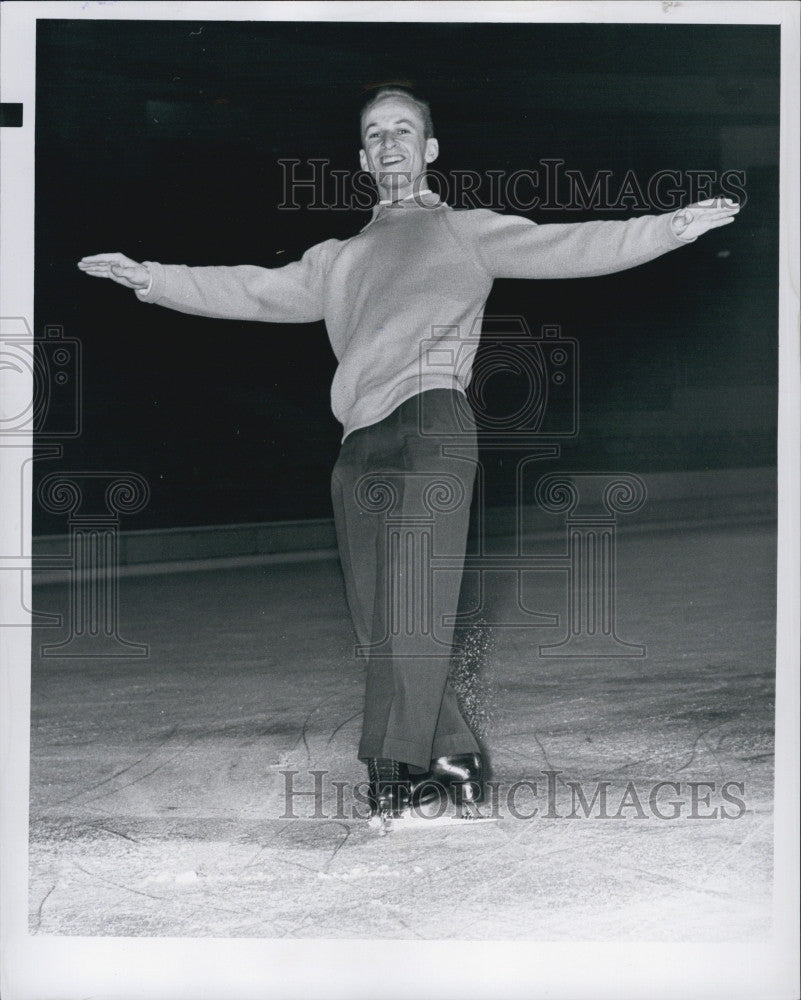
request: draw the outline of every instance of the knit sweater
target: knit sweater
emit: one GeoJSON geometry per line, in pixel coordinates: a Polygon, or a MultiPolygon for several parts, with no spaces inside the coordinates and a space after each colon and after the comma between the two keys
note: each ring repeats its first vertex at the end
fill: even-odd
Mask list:
{"type": "Polygon", "coordinates": [[[331,389],[331,409],[344,428],[343,438],[355,430],[380,421],[409,397],[431,388],[451,388],[464,391],[468,385],[484,306],[495,278],[579,278],[610,273],[640,265],[687,242],[673,235],[670,214],[629,219],[541,225],[522,217],[503,215],[484,209],[455,211],[430,194],[415,199],[376,207],[371,221],[354,237],[343,241],[331,239],[310,248],[299,261],[272,270],[256,266],[196,267],[145,262],[152,277],[148,288],[136,291],[139,299],[195,315],[279,323],[324,321],[338,363],[331,389]],[[460,340],[460,350],[453,351],[454,337],[460,340]]]}

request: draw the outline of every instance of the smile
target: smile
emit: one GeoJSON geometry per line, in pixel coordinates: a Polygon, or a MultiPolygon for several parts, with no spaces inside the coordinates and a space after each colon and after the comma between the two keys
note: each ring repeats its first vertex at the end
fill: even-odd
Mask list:
{"type": "Polygon", "coordinates": [[[390,156],[381,157],[380,162],[382,166],[391,166],[401,162],[405,158],[400,155],[388,155],[390,156]]]}

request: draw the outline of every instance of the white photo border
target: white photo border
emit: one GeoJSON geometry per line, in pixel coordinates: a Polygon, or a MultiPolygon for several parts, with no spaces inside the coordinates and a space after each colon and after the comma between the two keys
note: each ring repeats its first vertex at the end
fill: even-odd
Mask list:
{"type": "MultiPolygon", "coordinates": [[[[780,24],[781,32],[779,499],[775,841],[775,929],[773,940],[758,944],[646,944],[624,942],[416,941],[413,964],[405,975],[407,991],[420,996],[499,997],[709,997],[795,997],[798,960],[799,554],[799,401],[801,394],[798,358],[799,275],[799,7],[793,2],[695,2],[380,3],[24,2],[1,5],[0,57],[2,101],[23,104],[23,127],[3,129],[0,147],[0,316],[33,319],[34,211],[35,48],[37,19],[448,21],[679,24],[780,24]]],[[[376,955],[356,940],[280,940],[78,938],[28,934],[27,853],[30,735],[30,628],[0,628],[1,691],[0,926],[0,993],[10,1000],[86,997],[230,998],[395,997],[399,987],[372,974],[376,955]]],[[[30,553],[30,518],[24,520],[19,501],[21,487],[29,504],[31,441],[23,441],[0,479],[2,551],[13,550],[20,537],[30,553]]],[[[25,392],[18,377],[0,390],[25,392]]],[[[8,405],[18,413],[27,401],[8,397],[8,405]]],[[[25,605],[30,607],[30,573],[25,573],[25,605]]]]}

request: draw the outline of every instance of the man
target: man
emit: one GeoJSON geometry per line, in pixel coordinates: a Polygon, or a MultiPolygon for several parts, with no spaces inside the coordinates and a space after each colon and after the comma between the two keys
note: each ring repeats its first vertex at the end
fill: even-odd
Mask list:
{"type": "Polygon", "coordinates": [[[539,226],[527,219],[479,209],[456,213],[426,188],[426,168],[439,154],[428,105],[404,88],[384,87],[375,92],[362,110],[360,165],[374,179],[379,197],[370,222],[350,240],[328,240],[309,249],[299,261],[274,270],[251,266],[193,268],[132,260],[118,253],[87,256],[77,265],[89,275],[110,278],[133,290],[141,300],[204,316],[284,323],[325,320],[338,365],[331,388],[332,411],[344,426],[343,443],[332,477],[332,495],[340,554],[354,629],[368,656],[364,718],[358,757],[368,764],[372,813],[385,824],[401,813],[413,793],[437,781],[457,803],[481,801],[483,773],[478,744],[462,716],[447,674],[465,550],[471,496],[477,461],[475,431],[465,399],[472,358],[427,366],[420,345],[474,326],[481,317],[494,278],[571,278],[609,273],[642,264],[733,220],[740,206],[721,201],[692,205],[678,212],[627,220],[539,226]],[[449,571],[430,574],[424,548],[446,558],[449,571]],[[444,448],[458,436],[459,449],[444,448]]]}

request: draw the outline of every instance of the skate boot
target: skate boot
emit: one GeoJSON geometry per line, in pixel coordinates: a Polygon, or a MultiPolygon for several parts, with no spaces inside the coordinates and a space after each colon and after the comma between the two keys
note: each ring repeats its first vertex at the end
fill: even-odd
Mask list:
{"type": "Polygon", "coordinates": [[[414,777],[411,788],[411,805],[416,809],[438,801],[442,803],[446,797],[450,798],[462,818],[473,818],[476,814],[476,810],[472,808],[483,800],[484,795],[483,778],[483,763],[480,753],[471,753],[439,757],[431,761],[430,768],[426,773],[414,777]]]}
{"type": "Polygon", "coordinates": [[[368,795],[371,811],[370,823],[377,826],[382,834],[390,831],[393,821],[398,818],[409,803],[410,783],[408,767],[405,763],[386,758],[369,758],[367,762],[370,786],[368,795]]]}

